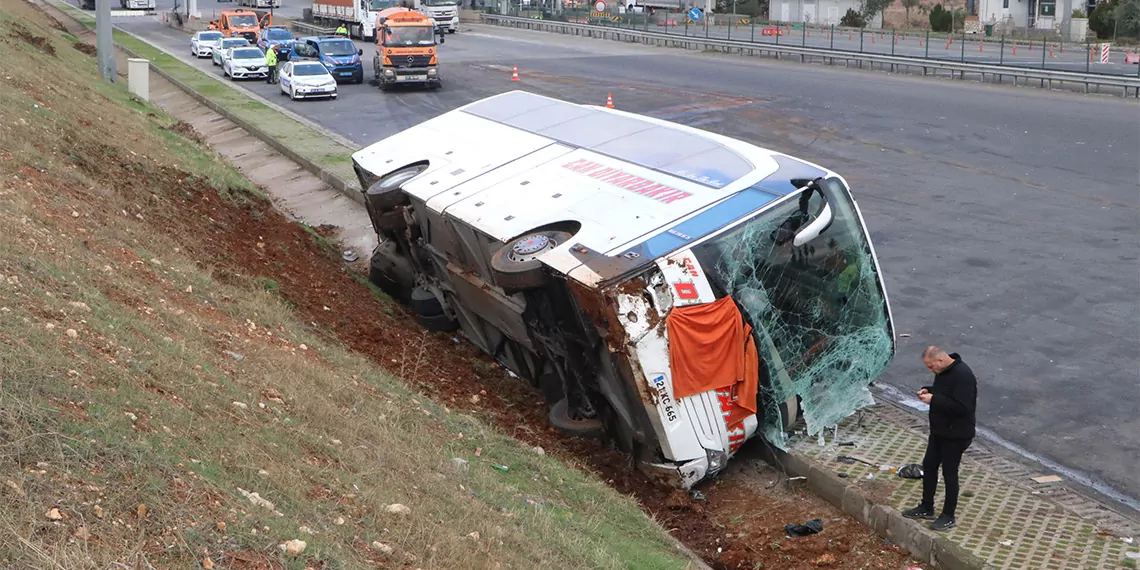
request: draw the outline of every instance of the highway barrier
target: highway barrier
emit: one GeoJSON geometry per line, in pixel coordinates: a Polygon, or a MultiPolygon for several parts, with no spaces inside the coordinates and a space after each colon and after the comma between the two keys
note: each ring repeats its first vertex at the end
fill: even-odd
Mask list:
{"type": "MultiPolygon", "coordinates": [[[[1110,92],[1140,98],[1140,68],[1123,67],[1124,73],[1112,73],[1091,69],[1099,64],[1075,60],[1071,65],[1086,65],[1086,71],[1050,68],[1046,61],[1050,47],[1041,43],[1041,67],[1004,63],[1006,44],[1001,43],[998,62],[976,62],[965,58],[965,38],[957,41],[948,40],[947,46],[957,42],[961,56],[958,60],[929,57],[930,43],[913,34],[909,37],[916,44],[922,41],[925,54],[918,55],[849,50],[808,45],[805,40],[799,45],[781,43],[780,39],[790,28],[761,28],[763,34],[771,34],[775,41],[741,40],[707,36],[699,36],[637,28],[533,19],[483,13],[482,18],[485,23],[508,27],[701,51],[715,51],[745,55],[771,56],[778,59],[797,58],[801,61],[901,72],[916,72],[921,69],[922,75],[946,76],[959,79],[976,78],[1002,83],[1012,80],[1014,84],[1049,88],[1078,86],[1085,91],[1110,92]]],[[[885,32],[879,32],[894,53],[898,36],[887,38],[885,32]]],[[[836,34],[828,32],[822,42],[833,42],[836,34]]],[[[807,30],[801,30],[801,38],[806,38],[807,30]]]]}

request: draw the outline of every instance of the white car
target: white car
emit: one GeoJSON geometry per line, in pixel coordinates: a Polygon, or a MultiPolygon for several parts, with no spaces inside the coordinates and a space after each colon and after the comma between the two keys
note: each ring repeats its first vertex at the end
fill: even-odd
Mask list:
{"type": "Polygon", "coordinates": [[[267,78],[268,70],[265,59],[265,55],[258,47],[243,47],[229,48],[224,58],[223,69],[223,75],[228,77],[232,80],[251,78],[267,78]]]}
{"type": "Polygon", "coordinates": [[[212,56],[213,52],[218,46],[219,42],[223,39],[222,33],[214,30],[207,30],[197,32],[192,36],[190,44],[191,54],[197,58],[212,56]]]}
{"type": "Polygon", "coordinates": [[[336,80],[323,64],[313,61],[301,61],[297,62],[286,62],[279,68],[279,84],[282,93],[289,95],[292,100],[307,98],[322,97],[336,98],[338,94],[336,80]]]}
{"type": "Polygon", "coordinates": [[[219,66],[223,65],[225,57],[229,49],[235,47],[247,46],[252,45],[246,38],[237,38],[227,37],[219,40],[217,47],[213,50],[212,59],[213,65],[219,66]]]}

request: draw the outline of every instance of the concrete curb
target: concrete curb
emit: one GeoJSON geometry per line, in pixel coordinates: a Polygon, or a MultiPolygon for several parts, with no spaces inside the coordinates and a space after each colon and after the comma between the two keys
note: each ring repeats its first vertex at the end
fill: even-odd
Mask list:
{"type": "Polygon", "coordinates": [[[859,487],[835,475],[833,470],[802,456],[790,454],[768,446],[763,458],[773,465],[782,467],[789,477],[805,477],[809,489],[861,523],[873,529],[877,534],[906,549],[914,556],[924,562],[948,570],[983,570],[987,568],[984,560],[942,535],[928,529],[918,522],[903,517],[901,513],[889,506],[875,503],[863,494],[859,487]]]}
{"type": "MultiPolygon", "coordinates": [[[[365,205],[363,194],[353,182],[345,180],[331,171],[320,166],[290,148],[261,129],[236,115],[201,94],[152,63],[150,69],[208,108],[221,115],[314,175],[324,182],[361,206],[365,205]]],[[[356,146],[354,143],[283,109],[255,94],[242,91],[242,95],[266,105],[303,125],[316,131],[350,150],[356,146]]],[[[78,24],[86,26],[72,18],[68,10],[58,5],[56,0],[47,0],[61,15],[70,18],[78,24]]],[[[132,57],[143,58],[138,53],[115,41],[115,47],[132,57]]],[[[140,37],[120,29],[120,31],[164,53],[169,53],[140,37]]],[[[192,68],[197,73],[203,72],[192,68]]],[[[235,88],[227,84],[227,88],[235,88]]]]}
{"type": "MultiPolygon", "coordinates": [[[[365,206],[363,194],[354,185],[296,152],[258,127],[239,117],[191,88],[162,69],[152,64],[149,68],[199,102],[232,122],[313,174],[330,186],[362,206],[365,206]]],[[[142,57],[131,49],[116,43],[117,48],[134,57],[142,57]]],[[[132,37],[149,44],[136,36],[132,37]]]]}

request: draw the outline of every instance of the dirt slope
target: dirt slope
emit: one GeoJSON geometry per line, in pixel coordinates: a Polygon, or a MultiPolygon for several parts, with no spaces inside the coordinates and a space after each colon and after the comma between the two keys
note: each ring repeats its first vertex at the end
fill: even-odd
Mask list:
{"type": "MultiPolygon", "coordinates": [[[[905,556],[818,499],[778,484],[766,489],[742,486],[737,478],[706,489],[707,502],[653,487],[628,469],[628,460],[599,444],[560,438],[546,424],[540,398],[457,338],[423,333],[398,307],[378,298],[338,262],[326,241],[283,219],[238,176],[190,142],[186,128],[104,86],[82,100],[94,63],[46,23],[16,29],[5,15],[0,62],[33,57],[37,66],[64,65],[73,81],[21,77],[2,92],[0,151],[16,159],[0,166],[3,179],[17,181],[3,223],[16,228],[27,218],[36,231],[4,243],[2,273],[23,279],[0,290],[5,311],[0,343],[16,348],[0,370],[24,412],[0,418],[5,441],[19,442],[17,455],[1,455],[0,474],[11,476],[24,510],[7,521],[27,543],[0,544],[19,560],[42,560],[36,551],[76,553],[91,549],[93,534],[104,558],[163,560],[172,567],[207,555],[228,567],[409,565],[427,567],[676,567],[656,530],[600,486],[480,427],[483,422],[605,478],[718,568],[906,568],[905,556]],[[787,539],[782,524],[818,517],[825,520],[825,534],[787,539]],[[307,541],[306,562],[279,553],[278,545],[292,537],[307,541]],[[237,488],[266,496],[283,516],[259,511],[237,488]],[[90,433],[99,426],[80,453],[60,452],[74,435],[90,433]],[[410,393],[374,367],[378,364],[439,404],[410,393]],[[413,506],[412,523],[386,510],[391,502],[413,506]],[[109,526],[91,510],[96,502],[118,514],[109,526]],[[70,480],[78,491],[60,492],[44,478],[70,480]],[[51,504],[59,505],[62,522],[47,518],[51,504]],[[580,522],[547,517],[545,507],[580,522]],[[22,421],[50,429],[17,429],[22,421]],[[141,518],[136,503],[149,505],[141,518]],[[117,102],[130,111],[111,112],[117,102]]],[[[774,472],[752,475],[777,482],[774,472]]],[[[23,6],[18,16],[35,17],[23,6]]]]}

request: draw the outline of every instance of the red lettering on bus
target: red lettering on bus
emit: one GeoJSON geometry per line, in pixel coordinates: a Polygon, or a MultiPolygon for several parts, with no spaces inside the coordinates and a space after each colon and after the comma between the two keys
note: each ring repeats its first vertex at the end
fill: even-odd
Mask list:
{"type": "Polygon", "coordinates": [[[679,299],[686,300],[699,299],[699,293],[693,283],[680,282],[682,283],[675,283],[674,286],[676,292],[679,299]]]}
{"type": "Polygon", "coordinates": [[[585,159],[578,159],[562,165],[567,169],[607,183],[620,188],[631,191],[667,204],[683,199],[692,195],[691,193],[663,184],[655,182],[617,168],[611,167],[585,159]]]}

